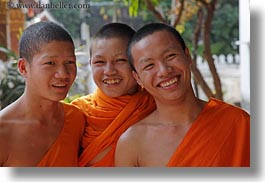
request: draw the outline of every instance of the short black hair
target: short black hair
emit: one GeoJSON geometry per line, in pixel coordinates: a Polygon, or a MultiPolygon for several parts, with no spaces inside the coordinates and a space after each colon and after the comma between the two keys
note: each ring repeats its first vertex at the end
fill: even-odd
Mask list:
{"type": "Polygon", "coordinates": [[[94,37],[95,39],[100,38],[111,38],[115,37],[130,38],[134,35],[135,31],[135,30],[126,24],[122,23],[121,23],[115,22],[117,23],[112,23],[106,24],[99,29],[97,33],[96,33],[94,37]]]}
{"type": "Polygon", "coordinates": [[[55,23],[47,21],[42,21],[31,25],[25,29],[19,42],[19,54],[20,58],[24,58],[29,62],[31,62],[34,55],[38,53],[43,45],[44,44],[49,43],[52,41],[64,41],[71,42],[74,46],[74,43],[68,31],[59,25],[55,23]]]}
{"type": "Polygon", "coordinates": [[[130,65],[135,72],[134,62],[133,57],[131,53],[131,50],[132,46],[147,36],[159,31],[166,31],[172,34],[180,44],[185,52],[186,46],[185,42],[177,30],[171,26],[168,25],[163,23],[150,23],[145,25],[136,32],[130,41],[127,49],[127,53],[129,60],[130,65]]]}
{"type": "MultiPolygon", "coordinates": [[[[110,23],[106,24],[100,28],[96,34],[95,35],[93,39],[93,41],[96,41],[97,39],[101,39],[118,38],[122,38],[130,40],[133,36],[135,34],[135,30],[133,28],[126,24],[117,22],[115,23],[110,23]]],[[[90,57],[92,54],[92,50],[90,47],[90,57]]]]}

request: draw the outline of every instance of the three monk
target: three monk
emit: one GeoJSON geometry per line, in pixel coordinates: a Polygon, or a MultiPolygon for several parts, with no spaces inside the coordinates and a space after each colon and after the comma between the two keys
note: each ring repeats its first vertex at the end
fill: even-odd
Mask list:
{"type": "Polygon", "coordinates": [[[219,166],[223,167],[240,166],[250,166],[250,115],[241,109],[216,99],[211,98],[207,103],[195,97],[192,88],[190,67],[192,63],[191,57],[183,39],[175,29],[167,25],[159,23],[149,24],[140,29],[137,33],[127,25],[120,23],[111,23],[104,26],[97,33],[93,41],[91,49],[91,65],[93,78],[98,87],[94,93],[77,99],[72,102],[75,106],[60,102],[66,95],[76,76],[76,68],[73,42],[67,31],[54,23],[46,22],[40,22],[29,27],[25,30],[20,41],[20,58],[18,62],[18,69],[26,81],[25,91],[19,99],[0,112],[0,166],[88,166],[103,167],[124,166],[137,166],[200,167],[219,166]],[[83,150],[78,162],[81,142],[83,150]],[[126,52],[129,43],[128,57],[126,52]],[[130,64],[134,67],[133,73],[130,64]],[[85,125],[84,114],[87,121],[85,125]]]}

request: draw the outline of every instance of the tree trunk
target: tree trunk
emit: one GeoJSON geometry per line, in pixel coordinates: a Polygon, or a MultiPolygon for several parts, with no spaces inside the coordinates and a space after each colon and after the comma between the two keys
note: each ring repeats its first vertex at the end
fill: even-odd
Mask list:
{"type": "Polygon", "coordinates": [[[204,24],[203,32],[204,48],[204,56],[207,62],[213,78],[215,89],[214,97],[219,99],[223,100],[223,95],[221,87],[221,82],[215,66],[214,61],[212,57],[211,48],[210,38],[211,24],[215,9],[215,5],[217,1],[218,0],[213,0],[212,2],[206,5],[207,12],[206,17],[204,24]]]}
{"type": "Polygon", "coordinates": [[[167,24],[167,22],[160,13],[161,12],[157,11],[150,0],[144,0],[147,5],[147,7],[154,15],[160,22],[167,24]]]}
{"type": "Polygon", "coordinates": [[[176,26],[179,22],[181,18],[182,14],[182,13],[184,10],[184,8],[185,0],[180,0],[181,5],[180,6],[179,14],[176,19],[173,25],[173,27],[177,27],[176,26]]]}
{"type": "Polygon", "coordinates": [[[200,85],[200,86],[208,98],[213,97],[213,94],[210,88],[205,81],[201,73],[197,67],[196,58],[197,60],[197,53],[199,38],[200,33],[201,35],[201,28],[203,16],[203,12],[201,8],[198,12],[197,17],[198,17],[196,26],[194,30],[193,43],[193,49],[192,53],[193,57],[193,66],[192,64],[191,70],[193,74],[195,82],[194,84],[196,96],[199,97],[198,88],[197,89],[197,84],[200,85]]]}

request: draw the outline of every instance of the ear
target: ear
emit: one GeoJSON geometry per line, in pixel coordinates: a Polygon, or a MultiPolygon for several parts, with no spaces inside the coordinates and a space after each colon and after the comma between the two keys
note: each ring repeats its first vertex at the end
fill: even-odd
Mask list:
{"type": "Polygon", "coordinates": [[[92,64],[92,60],[93,59],[89,58],[89,63],[90,67],[92,64]]]}
{"type": "Polygon", "coordinates": [[[134,71],[132,71],[132,74],[135,79],[140,86],[143,86],[140,80],[138,73],[134,71]]]}
{"type": "Polygon", "coordinates": [[[193,62],[188,48],[186,48],[185,51],[186,56],[188,57],[189,64],[190,66],[193,62]]]}
{"type": "Polygon", "coordinates": [[[19,58],[17,66],[18,66],[18,70],[23,77],[26,77],[28,71],[28,67],[29,63],[27,62],[25,58],[19,58]]]}

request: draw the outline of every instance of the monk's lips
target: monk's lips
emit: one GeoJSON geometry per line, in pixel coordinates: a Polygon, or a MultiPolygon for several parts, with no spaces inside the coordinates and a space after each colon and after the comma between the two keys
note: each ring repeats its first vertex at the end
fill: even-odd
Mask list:
{"type": "Polygon", "coordinates": [[[53,87],[63,88],[67,87],[67,84],[52,84],[53,87]]]}
{"type": "Polygon", "coordinates": [[[164,81],[158,84],[158,86],[163,88],[166,87],[170,86],[176,83],[177,83],[180,78],[180,74],[179,76],[177,76],[166,81],[164,81]]]}

